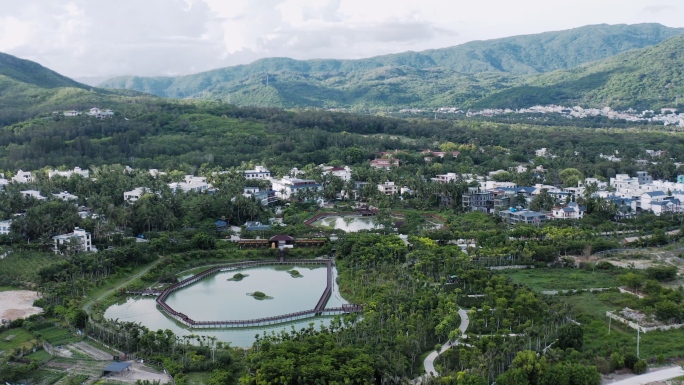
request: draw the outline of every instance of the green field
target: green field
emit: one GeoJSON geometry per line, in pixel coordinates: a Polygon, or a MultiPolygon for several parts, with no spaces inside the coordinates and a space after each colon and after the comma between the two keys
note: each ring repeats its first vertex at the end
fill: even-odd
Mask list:
{"type": "Polygon", "coordinates": [[[25,252],[13,252],[4,259],[0,261],[0,285],[5,286],[17,285],[23,282],[36,282],[38,270],[44,266],[52,263],[61,258],[51,253],[25,252]]]}
{"type": "Polygon", "coordinates": [[[615,287],[619,285],[617,276],[624,273],[618,270],[607,271],[603,270],[587,271],[579,269],[561,268],[543,268],[539,269],[528,269],[504,270],[500,273],[510,278],[514,283],[526,285],[535,291],[564,290],[615,287]]]}
{"type": "MultiPolygon", "coordinates": [[[[584,353],[588,356],[600,355],[607,356],[614,351],[623,349],[630,352],[636,352],[636,345],[637,331],[616,322],[611,322],[611,332],[608,336],[608,319],[605,315],[606,311],[619,309],[625,307],[636,307],[636,297],[626,294],[614,292],[605,293],[584,293],[576,295],[561,296],[557,298],[574,306],[576,320],[581,323],[584,331],[584,353]]],[[[656,331],[641,334],[640,351],[641,357],[646,359],[662,354],[667,358],[679,358],[684,357],[684,330],[679,329],[664,332],[656,331]]]]}
{"type": "Polygon", "coordinates": [[[43,339],[47,341],[54,346],[59,345],[63,345],[67,344],[71,342],[75,342],[79,341],[83,339],[83,337],[76,336],[69,331],[65,329],[54,326],[49,326],[35,331],[36,335],[38,335],[43,339]]]}
{"type": "Polygon", "coordinates": [[[68,374],[64,371],[44,369],[38,369],[30,374],[29,377],[25,378],[22,383],[30,384],[43,385],[51,385],[56,383],[68,374]]]}
{"type": "Polygon", "coordinates": [[[16,328],[14,329],[10,329],[0,333],[0,350],[7,352],[11,350],[28,349],[38,342],[35,337],[30,333],[20,328],[16,328]]]}

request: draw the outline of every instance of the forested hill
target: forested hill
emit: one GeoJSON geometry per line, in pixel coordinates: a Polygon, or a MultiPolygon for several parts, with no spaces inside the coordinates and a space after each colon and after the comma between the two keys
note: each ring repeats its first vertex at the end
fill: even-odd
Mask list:
{"type": "Polygon", "coordinates": [[[652,108],[681,106],[684,101],[684,36],[680,35],[655,46],[624,53],[617,56],[570,70],[558,71],[542,75],[531,80],[528,84],[501,91],[475,104],[476,107],[520,108],[540,104],[583,105],[583,106],[648,109],[652,108]]]}
{"type": "Polygon", "coordinates": [[[349,107],[353,108],[414,107],[435,107],[449,105],[467,106],[497,91],[521,84],[520,77],[561,69],[573,68],[581,64],[606,58],[630,50],[650,46],[682,33],[684,29],[669,28],[658,24],[639,24],[635,25],[594,25],[569,30],[485,41],[472,42],[449,48],[419,52],[409,52],[357,60],[315,60],[301,61],[284,58],[263,59],[247,65],[224,68],[193,75],[177,77],[120,77],[106,81],[101,86],[108,88],[137,90],[165,97],[218,99],[241,105],[287,107],[349,107]]]}
{"type": "Polygon", "coordinates": [[[19,82],[33,85],[42,88],[72,87],[77,88],[89,89],[90,87],[86,86],[47,68],[35,62],[18,58],[4,53],[0,53],[0,75],[4,76],[19,82]]]}
{"type": "Polygon", "coordinates": [[[39,115],[46,115],[54,111],[60,112],[73,109],[82,110],[93,107],[116,108],[121,103],[125,104],[138,102],[141,98],[148,100],[153,97],[142,95],[138,91],[124,90],[108,90],[94,88],[77,82],[31,61],[0,53],[0,127],[32,118],[39,115]]]}

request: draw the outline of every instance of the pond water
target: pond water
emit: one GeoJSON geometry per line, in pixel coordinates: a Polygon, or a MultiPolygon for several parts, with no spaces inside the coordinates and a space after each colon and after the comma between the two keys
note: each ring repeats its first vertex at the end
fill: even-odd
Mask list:
{"type": "MultiPolygon", "coordinates": [[[[320,267],[289,265],[285,266],[266,266],[219,273],[173,293],[165,301],[176,310],[184,313],[196,320],[208,321],[217,320],[244,320],[278,315],[311,309],[315,307],[326,286],[327,273],[324,264],[320,267]],[[274,299],[258,300],[245,294],[260,291],[274,299]],[[238,272],[249,275],[241,281],[227,281],[238,272]],[[287,271],[293,269],[298,270],[303,277],[294,279],[287,271]]],[[[329,324],[333,317],[314,317],[294,322],[264,327],[232,329],[188,329],[167,316],[157,308],[154,297],[130,297],[125,300],[108,308],[104,314],[105,318],[129,322],[138,322],[152,330],[169,329],[178,335],[203,335],[216,337],[219,341],[230,342],[232,346],[248,347],[255,341],[255,335],[290,330],[293,326],[298,330],[308,326],[312,321],[316,327],[329,324]]],[[[335,282],[332,295],[326,307],[337,307],[348,303],[341,296],[335,282]]],[[[333,274],[336,279],[337,272],[333,267],[333,274]]]]}
{"type": "Polygon", "coordinates": [[[320,219],[312,223],[313,226],[333,228],[343,230],[347,232],[357,232],[363,230],[371,230],[377,228],[376,222],[374,217],[365,217],[353,215],[346,216],[331,216],[320,219]]]}

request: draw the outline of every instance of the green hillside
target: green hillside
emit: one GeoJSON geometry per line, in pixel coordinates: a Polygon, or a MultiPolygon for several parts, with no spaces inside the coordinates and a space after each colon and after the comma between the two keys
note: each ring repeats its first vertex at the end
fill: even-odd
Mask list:
{"type": "Polygon", "coordinates": [[[671,107],[684,102],[684,36],[677,36],[655,46],[629,52],[595,63],[585,65],[571,70],[557,71],[531,79],[527,84],[498,92],[474,104],[475,107],[507,107],[511,108],[526,107],[537,104],[554,104],[592,106],[597,107],[610,106],[614,108],[632,108],[644,109],[664,107],[671,107]]]}
{"type": "Polygon", "coordinates": [[[74,109],[83,110],[96,106],[121,109],[120,104],[128,104],[135,103],[139,100],[152,98],[131,90],[108,90],[95,88],[81,84],[44,67],[37,63],[0,53],[0,126],[7,125],[29,119],[39,115],[48,115],[54,111],[61,111],[74,109]]]}
{"type": "Polygon", "coordinates": [[[51,88],[68,87],[88,89],[89,87],[59,74],[36,63],[31,61],[18,58],[8,54],[0,53],[0,74],[16,81],[33,85],[43,88],[51,88]]]}
{"type": "Polygon", "coordinates": [[[447,105],[469,105],[498,91],[522,84],[528,76],[560,69],[573,68],[581,64],[607,58],[622,52],[657,44],[684,31],[655,24],[633,25],[595,25],[569,30],[470,43],[444,49],[388,55],[358,60],[315,60],[301,61],[284,58],[261,59],[251,64],[219,69],[198,74],[178,77],[121,77],[108,80],[101,85],[106,88],[135,90],[173,98],[197,98],[229,101],[238,105],[289,107],[347,107],[356,109],[398,107],[435,107],[447,105]]]}

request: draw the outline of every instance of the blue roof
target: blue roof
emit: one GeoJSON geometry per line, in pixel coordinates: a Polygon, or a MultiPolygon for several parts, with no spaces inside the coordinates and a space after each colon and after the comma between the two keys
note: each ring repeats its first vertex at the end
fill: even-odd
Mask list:
{"type": "Polygon", "coordinates": [[[665,192],[659,191],[653,191],[655,192],[650,192],[644,193],[652,197],[658,196],[662,196],[666,195],[665,192]]]}
{"type": "Polygon", "coordinates": [[[218,227],[225,227],[227,226],[227,222],[225,221],[219,220],[215,222],[215,225],[218,227]]]}

